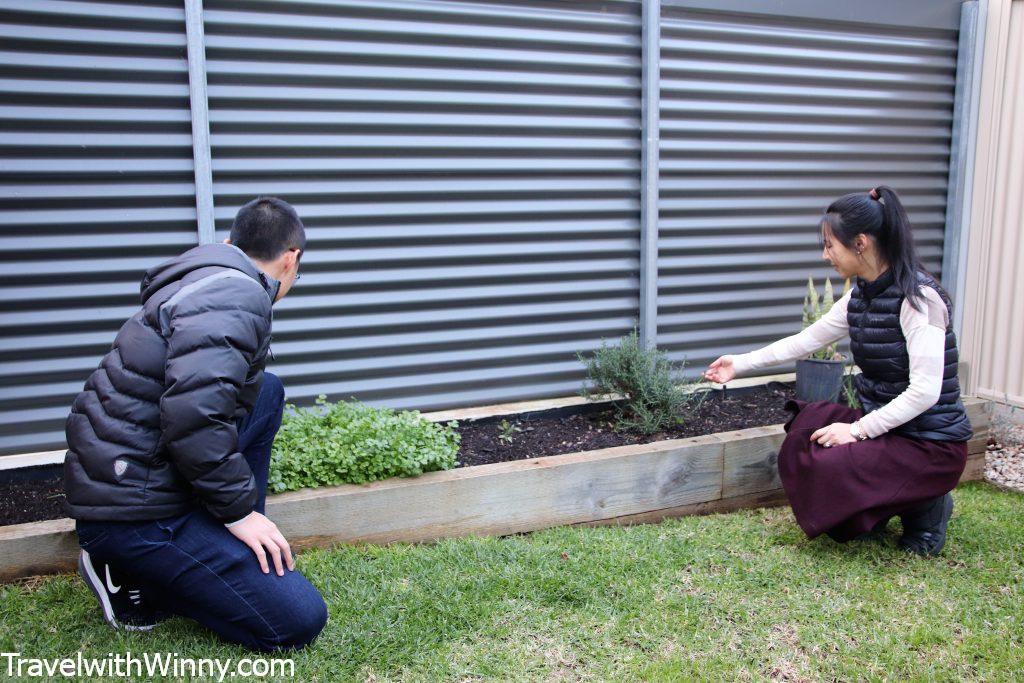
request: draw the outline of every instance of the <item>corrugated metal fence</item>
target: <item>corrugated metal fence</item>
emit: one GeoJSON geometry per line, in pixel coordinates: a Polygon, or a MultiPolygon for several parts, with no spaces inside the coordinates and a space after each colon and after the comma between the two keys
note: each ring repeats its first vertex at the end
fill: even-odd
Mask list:
{"type": "Polygon", "coordinates": [[[821,261],[818,233],[813,229],[824,208],[835,198],[850,191],[864,191],[883,182],[898,188],[913,220],[922,258],[937,273],[941,264],[957,47],[955,32],[930,28],[885,26],[885,12],[869,25],[824,20],[820,17],[710,12],[666,3],[662,25],[658,344],[702,363],[715,357],[725,348],[744,350],[794,332],[809,273],[819,282],[832,272],[821,261]]]}
{"type": "MultiPolygon", "coordinates": [[[[304,404],[320,393],[401,407],[435,408],[575,393],[583,374],[575,355],[628,332],[639,319],[642,24],[640,2],[503,2],[207,0],[203,13],[215,221],[221,240],[238,206],[259,193],[281,195],[299,208],[311,238],[299,287],[276,310],[274,371],[284,376],[291,400],[304,404]]],[[[726,350],[742,351],[797,329],[806,275],[824,276],[814,225],[822,209],[835,196],[886,181],[904,192],[928,263],[937,269],[942,249],[957,45],[957,6],[954,2],[867,3],[871,21],[811,1],[665,2],[661,11],[660,136],[656,326],[659,345],[697,365],[726,350]]],[[[142,270],[197,242],[184,10],[180,1],[133,3],[43,1],[1,4],[3,114],[0,283],[0,454],[60,448],[69,403],[135,304],[142,270]]]]}
{"type": "Polygon", "coordinates": [[[3,129],[0,145],[0,224],[3,228],[0,256],[0,454],[61,447],[70,401],[110,345],[117,328],[137,309],[140,276],[146,268],[197,243],[183,6],[178,2],[133,4],[36,1],[4,3],[0,12],[0,109],[3,129]]]}
{"type": "Polygon", "coordinates": [[[437,406],[570,393],[580,370],[573,353],[628,330],[636,317],[639,53],[636,5],[575,2],[571,8],[440,3],[333,3],[308,13],[287,2],[236,3],[209,1],[205,16],[217,228],[227,230],[238,204],[261,192],[283,195],[299,207],[311,241],[300,287],[275,316],[275,369],[287,378],[291,397],[352,396],[399,406],[437,406]]]}

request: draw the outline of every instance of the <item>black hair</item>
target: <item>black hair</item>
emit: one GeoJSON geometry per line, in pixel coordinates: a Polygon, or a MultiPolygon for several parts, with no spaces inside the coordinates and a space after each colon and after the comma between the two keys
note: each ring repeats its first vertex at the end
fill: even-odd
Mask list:
{"type": "Polygon", "coordinates": [[[260,196],[241,207],[235,217],[230,234],[231,243],[239,248],[252,258],[263,261],[273,261],[286,251],[297,248],[304,251],[306,243],[304,226],[295,209],[285,201],[275,197],[260,196]]]}
{"type": "Polygon", "coordinates": [[[882,185],[869,192],[851,193],[838,198],[828,207],[822,220],[822,227],[827,226],[834,237],[846,247],[852,249],[857,235],[863,233],[874,239],[882,259],[892,271],[896,285],[915,309],[920,310],[919,300],[921,296],[918,271],[926,272],[917,255],[913,240],[909,218],[896,192],[888,186],[882,185]]]}

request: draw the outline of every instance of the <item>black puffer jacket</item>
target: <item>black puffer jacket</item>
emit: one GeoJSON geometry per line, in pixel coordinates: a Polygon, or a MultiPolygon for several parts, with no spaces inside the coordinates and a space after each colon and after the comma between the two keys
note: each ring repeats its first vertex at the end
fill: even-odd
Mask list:
{"type": "Polygon", "coordinates": [[[226,244],[201,245],[148,271],[141,284],[142,308],[123,325],[109,351],[74,402],[65,427],[69,447],[64,466],[67,513],[74,518],[90,520],[132,520],[155,519],[181,514],[202,503],[216,518],[229,522],[242,518],[253,509],[257,494],[252,472],[237,446],[236,420],[251,411],[261,383],[271,335],[271,308],[280,284],[262,273],[241,250],[226,244]]]}

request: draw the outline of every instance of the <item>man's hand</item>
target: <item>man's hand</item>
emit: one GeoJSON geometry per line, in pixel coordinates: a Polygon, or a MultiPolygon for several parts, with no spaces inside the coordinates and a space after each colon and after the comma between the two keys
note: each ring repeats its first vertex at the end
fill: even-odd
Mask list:
{"type": "Polygon", "coordinates": [[[810,436],[810,441],[815,441],[827,448],[839,445],[857,442],[856,438],[852,436],[850,432],[851,424],[845,423],[834,423],[817,430],[810,436]]]}
{"type": "Polygon", "coordinates": [[[231,533],[253,550],[264,573],[269,573],[267,551],[271,555],[277,575],[283,577],[282,553],[289,572],[294,570],[294,562],[289,545],[274,523],[265,516],[253,510],[247,517],[227,528],[231,533]]]}

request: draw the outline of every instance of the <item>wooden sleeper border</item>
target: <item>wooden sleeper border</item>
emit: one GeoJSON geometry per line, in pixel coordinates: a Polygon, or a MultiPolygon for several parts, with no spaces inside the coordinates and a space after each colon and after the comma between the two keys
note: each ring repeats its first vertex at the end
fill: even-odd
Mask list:
{"type": "MultiPolygon", "coordinates": [[[[691,438],[624,446],[429,473],[415,478],[392,479],[365,485],[346,485],[297,491],[268,497],[267,512],[296,550],[342,543],[416,542],[471,535],[507,535],[562,525],[590,525],[650,523],[673,517],[782,505],[787,503],[778,478],[777,453],[785,434],[781,424],[691,438]]],[[[73,570],[78,551],[73,519],[60,519],[0,527],[0,580],[73,570]]],[[[964,399],[976,436],[969,444],[968,464],[961,481],[982,479],[991,403],[977,399],[964,399]]]]}

